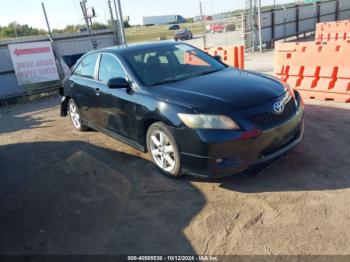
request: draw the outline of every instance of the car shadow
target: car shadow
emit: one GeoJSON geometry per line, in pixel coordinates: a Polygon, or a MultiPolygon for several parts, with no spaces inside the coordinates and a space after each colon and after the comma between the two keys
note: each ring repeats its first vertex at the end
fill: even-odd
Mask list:
{"type": "Polygon", "coordinates": [[[170,179],[162,176],[149,161],[127,154],[96,146],[85,142],[76,141],[23,143],[0,146],[0,222],[0,254],[116,254],[121,255],[196,254],[184,233],[184,229],[201,210],[206,202],[204,196],[189,181],[170,179]]]}
{"type": "MultiPolygon", "coordinates": [[[[350,188],[350,163],[349,159],[350,153],[350,109],[335,108],[313,105],[306,105],[305,114],[305,134],[303,142],[285,156],[275,162],[259,173],[255,173],[247,172],[212,181],[220,184],[221,188],[244,193],[276,192],[297,191],[337,190],[339,189],[350,188]]],[[[192,181],[194,179],[186,178],[192,181]]]]}
{"type": "Polygon", "coordinates": [[[59,105],[59,98],[52,98],[50,99],[44,99],[33,102],[29,104],[19,106],[17,105],[4,108],[0,108],[0,134],[5,133],[9,133],[29,129],[50,127],[49,123],[54,121],[37,116],[40,114],[53,109],[51,108],[59,105]]]}

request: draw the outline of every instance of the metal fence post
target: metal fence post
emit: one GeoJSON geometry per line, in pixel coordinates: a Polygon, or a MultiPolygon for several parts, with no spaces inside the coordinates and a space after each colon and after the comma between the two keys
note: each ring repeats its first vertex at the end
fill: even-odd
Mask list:
{"type": "Polygon", "coordinates": [[[258,20],[259,24],[258,26],[259,28],[258,27],[259,35],[259,46],[260,44],[259,50],[261,54],[263,50],[262,33],[262,26],[261,9],[261,0],[258,0],[258,14],[259,22],[258,20]]]}

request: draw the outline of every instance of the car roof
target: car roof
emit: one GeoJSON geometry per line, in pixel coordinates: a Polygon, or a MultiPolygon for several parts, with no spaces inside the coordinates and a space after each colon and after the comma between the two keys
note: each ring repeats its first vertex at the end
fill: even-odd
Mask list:
{"type": "Polygon", "coordinates": [[[124,54],[130,52],[138,51],[147,50],[159,47],[174,46],[179,44],[179,43],[167,41],[160,41],[162,42],[157,42],[143,43],[133,44],[125,46],[114,46],[96,50],[89,52],[91,53],[95,53],[95,52],[99,53],[102,52],[115,53],[124,54]]]}

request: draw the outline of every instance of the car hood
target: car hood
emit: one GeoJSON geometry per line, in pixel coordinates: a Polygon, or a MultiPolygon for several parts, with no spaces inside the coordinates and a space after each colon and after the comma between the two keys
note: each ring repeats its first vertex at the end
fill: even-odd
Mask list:
{"type": "Polygon", "coordinates": [[[256,73],[230,68],[210,74],[168,84],[152,87],[152,93],[157,97],[166,101],[192,108],[194,110],[199,113],[226,113],[264,103],[283,95],[285,92],[285,88],[278,80],[268,76],[256,73]]]}

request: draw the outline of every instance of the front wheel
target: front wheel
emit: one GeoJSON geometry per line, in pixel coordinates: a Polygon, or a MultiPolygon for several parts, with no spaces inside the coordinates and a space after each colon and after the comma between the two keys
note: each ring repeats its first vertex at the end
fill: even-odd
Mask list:
{"type": "Polygon", "coordinates": [[[179,148],[176,141],[174,137],[167,127],[167,126],[160,122],[156,122],[150,126],[147,132],[147,147],[150,154],[153,162],[160,171],[165,175],[172,177],[179,177],[182,175],[181,170],[181,164],[180,153],[179,148]]]}

